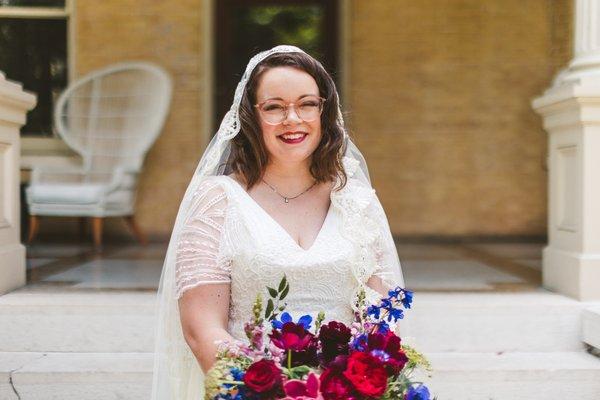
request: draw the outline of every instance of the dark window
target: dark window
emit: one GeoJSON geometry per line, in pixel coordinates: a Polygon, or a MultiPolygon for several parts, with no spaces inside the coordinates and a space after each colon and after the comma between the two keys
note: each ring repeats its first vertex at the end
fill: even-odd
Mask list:
{"type": "Polygon", "coordinates": [[[337,0],[219,0],[216,4],[216,30],[215,41],[216,63],[215,67],[216,81],[216,117],[213,132],[216,132],[221,120],[231,105],[236,87],[250,58],[259,52],[281,44],[296,45],[319,60],[335,79],[337,78],[337,0]]]}
{"type": "Polygon", "coordinates": [[[0,0],[0,6],[5,6],[16,7],[20,6],[27,7],[59,7],[64,8],[65,4],[65,0],[0,0]]]}
{"type": "MultiPolygon", "coordinates": [[[[25,90],[35,92],[37,96],[37,106],[28,113],[26,125],[21,129],[21,134],[46,137],[53,135],[52,126],[52,118],[53,108],[56,100],[67,84],[68,79],[67,50],[67,23],[66,18],[47,19],[41,18],[20,18],[0,17],[0,68],[9,80],[21,82],[25,90]]],[[[65,2],[57,1],[45,1],[44,4],[57,5],[65,2]]]]}

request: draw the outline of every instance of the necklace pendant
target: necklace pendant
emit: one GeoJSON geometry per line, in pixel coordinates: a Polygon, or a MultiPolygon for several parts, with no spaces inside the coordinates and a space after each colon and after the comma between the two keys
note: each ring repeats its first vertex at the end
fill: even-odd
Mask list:
{"type": "Polygon", "coordinates": [[[286,197],[284,197],[284,199],[285,203],[289,203],[289,199],[286,197]]]}

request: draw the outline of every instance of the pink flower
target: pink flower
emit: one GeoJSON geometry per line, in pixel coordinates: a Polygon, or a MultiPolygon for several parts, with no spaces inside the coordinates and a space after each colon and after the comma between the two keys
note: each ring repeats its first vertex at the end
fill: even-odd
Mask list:
{"type": "Polygon", "coordinates": [[[288,380],[284,385],[284,391],[286,395],[285,400],[305,400],[314,399],[323,400],[323,397],[319,393],[319,380],[316,374],[310,372],[306,381],[298,380],[288,380]]]}
{"type": "Polygon", "coordinates": [[[252,322],[248,322],[244,324],[244,330],[247,336],[250,341],[251,346],[256,349],[261,349],[262,351],[263,345],[263,327],[259,325],[259,327],[252,322]]]}

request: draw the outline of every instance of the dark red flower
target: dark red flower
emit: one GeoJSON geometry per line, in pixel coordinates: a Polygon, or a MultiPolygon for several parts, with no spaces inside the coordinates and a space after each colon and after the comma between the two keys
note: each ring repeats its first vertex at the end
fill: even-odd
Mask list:
{"type": "Polygon", "coordinates": [[[346,369],[343,374],[352,384],[358,392],[369,397],[378,397],[384,394],[387,387],[387,374],[383,362],[379,359],[367,353],[359,352],[355,352],[350,355],[346,369]]]}
{"type": "Polygon", "coordinates": [[[290,350],[295,351],[303,351],[309,346],[314,335],[305,329],[303,325],[291,322],[287,322],[283,326],[281,330],[274,329],[270,335],[269,335],[273,344],[284,351],[290,350]]]}
{"type": "Polygon", "coordinates": [[[348,355],[349,351],[349,343],[351,336],[351,330],[345,324],[334,321],[332,321],[327,324],[322,326],[319,331],[319,340],[321,344],[323,363],[326,365],[339,355],[348,355]]]}
{"type": "Polygon", "coordinates": [[[304,325],[291,322],[288,322],[283,325],[282,330],[274,329],[269,336],[274,345],[283,350],[292,352],[292,366],[304,365],[313,366],[317,366],[317,353],[318,343],[316,337],[311,333],[302,326],[304,325]]]}
{"type": "Polygon", "coordinates": [[[374,355],[383,352],[388,356],[382,359],[389,375],[392,376],[399,374],[408,360],[408,359],[404,352],[401,348],[400,339],[397,335],[390,331],[385,332],[387,333],[372,333],[368,335],[368,344],[367,342],[368,351],[374,355]]]}
{"type": "Polygon", "coordinates": [[[278,366],[271,360],[263,359],[252,364],[245,373],[243,380],[247,388],[254,392],[261,394],[270,392],[281,388],[282,382],[282,372],[278,366]]]}
{"type": "Polygon", "coordinates": [[[320,388],[322,397],[326,400],[347,400],[356,399],[354,387],[350,381],[344,376],[343,371],[341,371],[336,368],[328,368],[320,375],[320,388]]]}

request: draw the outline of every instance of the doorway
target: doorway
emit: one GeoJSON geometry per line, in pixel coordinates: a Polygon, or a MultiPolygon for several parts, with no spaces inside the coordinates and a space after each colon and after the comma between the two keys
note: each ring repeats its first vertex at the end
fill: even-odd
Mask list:
{"type": "Polygon", "coordinates": [[[239,81],[250,58],[260,52],[281,44],[296,45],[320,61],[333,78],[337,87],[341,87],[339,80],[340,52],[338,47],[339,25],[338,0],[220,0],[215,2],[214,15],[215,26],[214,45],[214,86],[213,90],[214,112],[212,135],[218,129],[220,122],[231,105],[236,86],[239,81]]]}

